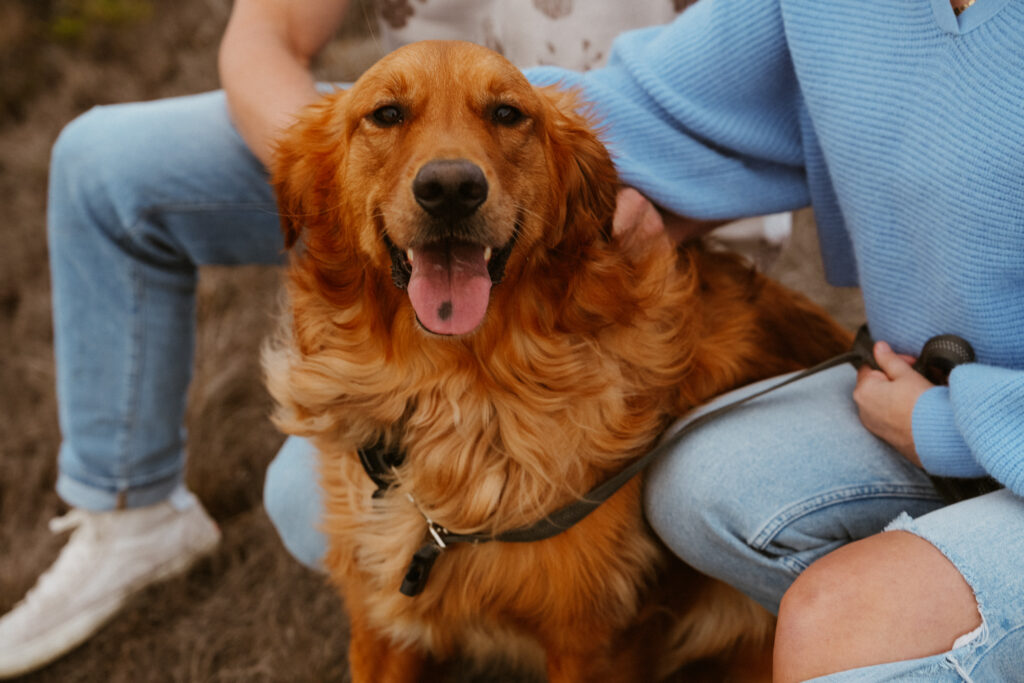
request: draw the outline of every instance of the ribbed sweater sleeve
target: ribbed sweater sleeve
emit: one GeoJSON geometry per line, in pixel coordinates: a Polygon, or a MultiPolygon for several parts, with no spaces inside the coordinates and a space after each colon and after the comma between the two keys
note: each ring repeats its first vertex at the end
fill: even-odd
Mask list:
{"type": "MultiPolygon", "coordinates": [[[[958,367],[951,373],[949,385],[949,402],[954,422],[977,465],[1019,495],[1024,495],[1024,392],[1024,371],[975,363],[958,367]]],[[[930,463],[922,462],[930,472],[930,463]]]]}
{"type": "Polygon", "coordinates": [[[695,4],[672,24],[624,34],[615,43],[606,68],[584,74],[543,67],[526,72],[533,83],[580,87],[586,100],[593,102],[597,120],[606,124],[606,138],[624,182],[641,188],[655,202],[682,215],[711,219],[763,214],[806,206],[810,200],[805,174],[799,112],[800,99],[776,0],[724,0],[695,4]]]}
{"type": "Polygon", "coordinates": [[[925,470],[938,476],[969,478],[986,476],[987,472],[976,460],[957,426],[948,387],[938,386],[928,391],[920,397],[914,407],[912,425],[915,448],[925,470]]]}

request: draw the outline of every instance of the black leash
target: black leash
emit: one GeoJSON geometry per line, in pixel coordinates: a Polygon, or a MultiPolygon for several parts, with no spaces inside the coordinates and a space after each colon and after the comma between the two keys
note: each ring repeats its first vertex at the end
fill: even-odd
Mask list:
{"type": "MultiPolygon", "coordinates": [[[[477,543],[494,541],[516,543],[541,541],[555,536],[579,522],[661,455],[675,446],[688,434],[703,425],[757,398],[815,374],[848,363],[859,369],[864,363],[879,370],[872,353],[873,342],[866,324],[860,328],[850,351],[836,356],[755,393],[721,406],[694,419],[666,437],[651,450],[618,473],[589,491],[583,498],[570,503],[531,525],[496,534],[463,534],[451,532],[424,515],[427,524],[428,538],[412,558],[400,590],[404,595],[415,596],[423,590],[435,560],[449,545],[459,543],[477,543]]],[[[974,361],[974,352],[969,343],[953,335],[941,335],[928,340],[913,368],[935,384],[945,384],[951,371],[957,364],[974,361]]],[[[387,449],[380,442],[359,451],[360,460],[368,475],[379,486],[373,497],[379,497],[393,485],[393,469],[401,463],[403,455],[387,449]]],[[[1001,488],[992,478],[972,479],[932,478],[935,488],[950,503],[1001,488]]]]}

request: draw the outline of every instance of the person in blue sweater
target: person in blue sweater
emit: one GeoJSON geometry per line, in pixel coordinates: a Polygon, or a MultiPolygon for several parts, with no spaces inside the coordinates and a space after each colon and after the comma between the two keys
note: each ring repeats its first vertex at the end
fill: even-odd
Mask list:
{"type": "Polygon", "coordinates": [[[710,220],[814,206],[827,275],[834,285],[860,285],[880,370],[839,368],[797,383],[695,431],[648,473],[646,508],[655,531],[687,562],[740,588],[779,615],[774,680],[1024,681],[1024,337],[1024,1],[980,0],[968,7],[954,0],[917,0],[883,4],[849,0],[701,0],[670,26],[626,34],[615,43],[609,67],[585,75],[546,69],[530,72],[532,81],[580,88],[605,127],[622,179],[673,213],[710,220]],[[973,344],[977,361],[955,367],[946,386],[934,386],[909,365],[928,338],[955,333],[973,344]],[[950,477],[992,476],[1005,489],[945,506],[925,473],[950,477]]]}

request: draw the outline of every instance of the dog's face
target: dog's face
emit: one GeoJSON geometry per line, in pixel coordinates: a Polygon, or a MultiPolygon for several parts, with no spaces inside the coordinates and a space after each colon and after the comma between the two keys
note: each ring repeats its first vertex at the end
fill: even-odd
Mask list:
{"type": "Polygon", "coordinates": [[[536,89],[502,56],[473,44],[430,42],[409,45],[380,61],[348,91],[334,95],[312,109],[284,139],[278,153],[275,177],[288,244],[301,237],[325,287],[330,287],[331,274],[353,264],[343,265],[354,253],[360,254],[360,272],[386,276],[407,300],[422,328],[437,335],[467,335],[482,324],[491,305],[492,290],[503,281],[514,282],[530,262],[539,267],[551,254],[585,247],[586,243],[607,234],[613,206],[615,178],[610,159],[569,95],[558,91],[536,89]]]}

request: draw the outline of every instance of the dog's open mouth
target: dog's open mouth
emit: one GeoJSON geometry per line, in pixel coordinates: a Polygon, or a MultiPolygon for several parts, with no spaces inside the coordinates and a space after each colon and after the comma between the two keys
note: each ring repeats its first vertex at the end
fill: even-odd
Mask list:
{"type": "Polygon", "coordinates": [[[419,322],[426,330],[439,335],[461,335],[470,333],[480,325],[487,311],[491,287],[500,283],[504,275],[505,267],[518,233],[518,227],[504,247],[496,248],[465,241],[445,240],[401,250],[384,235],[392,259],[392,277],[395,285],[406,290],[419,322]]]}

